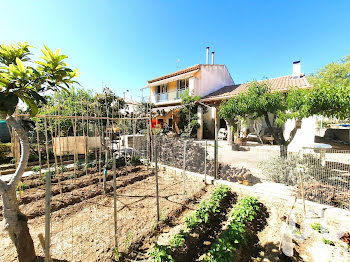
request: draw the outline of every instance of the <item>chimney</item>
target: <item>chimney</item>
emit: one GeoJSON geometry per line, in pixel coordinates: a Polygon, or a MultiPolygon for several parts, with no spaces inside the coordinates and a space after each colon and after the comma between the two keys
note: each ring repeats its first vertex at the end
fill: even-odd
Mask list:
{"type": "Polygon", "coordinates": [[[130,95],[129,90],[126,90],[124,93],[124,100],[126,101],[130,100],[130,95]]]}
{"type": "Polygon", "coordinates": [[[211,47],[206,47],[206,64],[209,64],[209,48],[211,47]]]}
{"type": "Polygon", "coordinates": [[[216,52],[212,52],[212,65],[214,65],[214,53],[216,52]]]}
{"type": "Polygon", "coordinates": [[[294,62],[293,63],[293,77],[300,77],[301,73],[301,65],[300,61],[296,61],[294,62]]]}

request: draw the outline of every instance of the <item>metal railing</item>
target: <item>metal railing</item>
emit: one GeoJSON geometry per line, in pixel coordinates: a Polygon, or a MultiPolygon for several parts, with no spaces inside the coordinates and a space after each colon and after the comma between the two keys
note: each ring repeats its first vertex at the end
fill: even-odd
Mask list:
{"type": "Polygon", "coordinates": [[[153,98],[155,103],[165,102],[168,101],[172,101],[176,100],[181,99],[181,97],[185,92],[188,89],[178,89],[178,90],[166,92],[167,93],[161,93],[155,94],[151,96],[151,100],[153,98]]]}

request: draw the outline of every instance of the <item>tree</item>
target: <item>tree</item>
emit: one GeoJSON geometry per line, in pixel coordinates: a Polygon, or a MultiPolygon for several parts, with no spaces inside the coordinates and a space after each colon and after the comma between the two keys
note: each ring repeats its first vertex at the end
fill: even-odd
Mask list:
{"type": "Polygon", "coordinates": [[[296,132],[301,125],[301,119],[316,115],[323,115],[329,117],[335,117],[339,119],[349,119],[350,113],[350,55],[338,62],[332,62],[308,77],[308,79],[312,86],[310,89],[299,89],[291,87],[285,94],[278,91],[272,92],[267,81],[251,82],[247,92],[239,94],[221,105],[219,114],[222,118],[234,121],[239,117],[251,118],[254,119],[263,117],[271,133],[275,140],[280,146],[280,153],[284,158],[287,154],[288,146],[295,136],[296,132]],[[283,126],[288,119],[295,119],[296,123],[287,140],[283,134],[283,126]],[[273,127],[268,116],[270,114],[274,115],[276,127],[273,127]]]}
{"type": "Polygon", "coordinates": [[[20,211],[16,196],[16,188],[24,172],[27,165],[29,154],[29,144],[26,132],[13,116],[19,101],[22,100],[28,107],[31,115],[34,116],[38,113],[38,105],[47,102],[42,93],[50,90],[55,91],[62,89],[67,91],[74,82],[74,78],[77,76],[77,70],[73,70],[69,69],[64,61],[68,56],[60,55],[59,48],[54,54],[46,45],[42,50],[43,56],[40,57],[44,60],[32,63],[30,59],[31,54],[29,50],[30,46],[27,43],[9,45],[1,45],[0,50],[0,114],[15,131],[20,139],[21,147],[21,156],[20,161],[15,173],[8,183],[0,180],[0,191],[3,202],[3,206],[4,228],[8,233],[16,248],[19,261],[34,261],[36,258],[33,241],[30,235],[26,216],[20,211]],[[31,63],[26,66],[24,62],[31,63]]]}
{"type": "Polygon", "coordinates": [[[339,62],[334,62],[330,63],[315,73],[308,77],[309,81],[314,87],[311,91],[309,96],[308,103],[309,104],[308,109],[310,114],[321,114],[328,117],[334,117],[340,119],[349,119],[350,117],[350,54],[339,62]]]}
{"type": "Polygon", "coordinates": [[[255,81],[250,84],[247,92],[241,93],[236,97],[234,97],[220,105],[219,115],[230,123],[234,123],[239,117],[255,119],[260,118],[264,118],[270,132],[274,139],[280,146],[280,155],[286,158],[288,146],[294,138],[298,128],[300,128],[301,120],[302,118],[307,116],[306,111],[301,108],[305,106],[305,95],[308,90],[302,89],[295,89],[291,88],[288,93],[283,93],[278,91],[272,92],[270,87],[268,81],[255,81]],[[290,133],[288,139],[285,138],[283,132],[283,125],[288,119],[292,119],[296,119],[296,125],[290,133]],[[276,127],[273,127],[269,117],[270,114],[274,115],[276,127]]]}
{"type": "Polygon", "coordinates": [[[184,107],[180,109],[180,121],[178,125],[179,128],[182,132],[182,136],[189,137],[195,136],[196,132],[199,127],[197,111],[198,110],[198,106],[196,102],[197,102],[202,98],[199,96],[194,96],[190,95],[189,91],[187,89],[184,94],[180,97],[182,98],[181,104],[185,106],[184,107]]]}

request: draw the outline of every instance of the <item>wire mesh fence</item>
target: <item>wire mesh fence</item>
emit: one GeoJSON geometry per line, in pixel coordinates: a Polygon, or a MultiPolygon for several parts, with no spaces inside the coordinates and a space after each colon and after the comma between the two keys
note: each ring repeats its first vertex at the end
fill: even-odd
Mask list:
{"type": "MultiPolygon", "coordinates": [[[[81,103],[86,110],[77,115],[74,111],[69,115],[63,115],[64,109],[57,109],[55,114],[40,116],[33,119],[24,118],[18,119],[33,125],[29,133],[31,148],[31,162],[18,187],[18,195],[21,211],[28,216],[30,229],[38,256],[71,261],[88,261],[105,260],[125,255],[137,244],[140,248],[149,234],[155,230],[158,222],[172,215],[188,199],[194,196],[205,184],[188,173],[199,173],[201,178],[220,179],[250,185],[256,182],[253,178],[257,176],[263,181],[271,181],[292,186],[300,186],[299,170],[301,170],[306,199],[350,210],[350,195],[350,151],[330,149],[326,150],[306,149],[296,153],[290,152],[286,158],[281,158],[278,151],[251,150],[235,151],[223,143],[219,143],[216,158],[214,142],[163,136],[150,136],[149,120],[145,118],[123,117],[112,112],[110,116],[104,116],[101,109],[81,103]],[[159,170],[154,168],[155,162],[160,166],[159,170]],[[50,180],[50,189],[46,186],[50,180]],[[218,159],[217,166],[214,159],[218,159]]],[[[16,251],[8,238],[3,234],[0,259],[4,261],[16,261],[16,251]]],[[[143,254],[134,254],[133,258],[143,260],[143,254]]]]}
{"type": "Polygon", "coordinates": [[[271,181],[288,185],[300,187],[302,179],[306,199],[316,202],[346,209],[350,209],[350,195],[349,191],[350,187],[350,150],[324,149],[304,149],[297,152],[289,152],[287,157],[274,156],[261,161],[260,166],[263,174],[267,179],[271,181]],[[301,177],[299,174],[301,171],[301,177]]]}

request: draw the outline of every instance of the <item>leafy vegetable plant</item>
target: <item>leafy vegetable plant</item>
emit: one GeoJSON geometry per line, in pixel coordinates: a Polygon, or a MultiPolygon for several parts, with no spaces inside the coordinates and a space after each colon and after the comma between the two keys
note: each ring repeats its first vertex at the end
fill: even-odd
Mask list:
{"type": "Polygon", "coordinates": [[[175,250],[176,249],[185,245],[186,239],[189,235],[191,231],[200,226],[209,222],[211,216],[215,215],[221,212],[220,208],[220,204],[222,204],[222,200],[232,192],[228,186],[219,186],[212,194],[209,200],[203,200],[199,205],[196,211],[189,216],[185,218],[185,223],[186,229],[182,230],[177,234],[175,234],[169,242],[169,245],[160,245],[156,244],[152,250],[149,253],[153,261],[174,261],[172,255],[175,250]]]}
{"type": "Polygon", "coordinates": [[[231,220],[229,227],[223,232],[221,236],[215,244],[213,244],[207,255],[204,257],[204,261],[234,261],[234,252],[238,246],[247,244],[245,224],[254,220],[257,215],[257,211],[260,209],[258,200],[253,197],[245,197],[239,202],[230,214],[231,220]]]}

